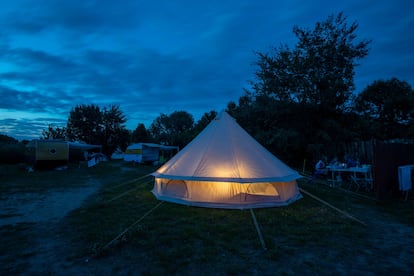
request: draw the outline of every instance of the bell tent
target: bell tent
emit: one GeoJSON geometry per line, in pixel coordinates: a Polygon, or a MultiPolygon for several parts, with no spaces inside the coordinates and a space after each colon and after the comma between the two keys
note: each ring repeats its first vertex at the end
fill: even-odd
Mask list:
{"type": "Polygon", "coordinates": [[[296,180],[301,177],[298,173],[289,167],[273,155],[242,129],[230,115],[222,111],[202,132],[181,151],[151,175],[156,178],[152,192],[159,200],[194,206],[217,208],[241,209],[282,206],[288,205],[301,197],[296,180]]]}

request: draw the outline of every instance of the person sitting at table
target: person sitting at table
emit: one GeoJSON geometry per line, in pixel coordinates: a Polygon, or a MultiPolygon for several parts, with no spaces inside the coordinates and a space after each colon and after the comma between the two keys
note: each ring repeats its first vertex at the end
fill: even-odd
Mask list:
{"type": "Polygon", "coordinates": [[[357,163],[355,159],[351,156],[348,156],[346,160],[346,164],[347,168],[356,167],[357,163]]]}
{"type": "Polygon", "coordinates": [[[316,177],[321,176],[327,176],[328,174],[328,169],[326,167],[325,163],[321,158],[316,164],[314,173],[312,177],[312,182],[316,177]]]}
{"type": "Polygon", "coordinates": [[[325,169],[324,168],[326,167],[324,162],[323,160],[319,160],[315,166],[315,170],[325,169]]]}
{"type": "Polygon", "coordinates": [[[336,157],[332,159],[329,164],[331,166],[334,168],[340,167],[339,166],[339,162],[337,157],[336,157]]]}

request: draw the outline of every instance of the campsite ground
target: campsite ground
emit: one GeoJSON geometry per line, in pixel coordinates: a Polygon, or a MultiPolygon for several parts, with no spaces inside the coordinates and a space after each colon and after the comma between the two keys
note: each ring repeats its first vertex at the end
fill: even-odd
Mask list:
{"type": "Polygon", "coordinates": [[[299,182],[301,187],[363,221],[366,227],[305,195],[302,199],[286,207],[254,210],[268,250],[263,250],[249,211],[194,208],[166,203],[159,205],[150,192],[152,185],[151,180],[143,179],[130,181],[155,170],[151,167],[128,165],[121,162],[104,162],[93,168],[71,167],[62,171],[37,171],[29,173],[14,166],[2,167],[0,178],[0,274],[57,274],[62,275],[157,274],[195,274],[199,275],[226,274],[266,275],[273,274],[378,274],[399,273],[403,275],[414,274],[414,206],[412,197],[407,201],[397,199],[386,203],[378,203],[367,194],[360,196],[318,183],[299,182]],[[134,222],[138,222],[126,234],[102,251],[104,246],[134,222]]]}

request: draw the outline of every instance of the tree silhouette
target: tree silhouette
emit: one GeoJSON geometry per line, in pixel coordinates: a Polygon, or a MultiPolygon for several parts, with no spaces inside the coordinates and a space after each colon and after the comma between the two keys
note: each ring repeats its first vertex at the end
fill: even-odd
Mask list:
{"type": "Polygon", "coordinates": [[[126,147],[129,137],[129,133],[124,124],[126,121],[125,116],[118,106],[114,105],[101,109],[97,105],[91,104],[93,105],[79,105],[73,108],[70,113],[67,124],[67,140],[84,142],[90,144],[97,144],[103,146],[103,152],[109,155],[119,146],[126,147]]]}
{"type": "Polygon", "coordinates": [[[162,144],[169,145],[178,146],[181,148],[187,144],[191,139],[191,133],[194,124],[194,120],[192,115],[185,111],[176,111],[168,115],[162,114],[154,120],[149,129],[150,132],[155,141],[162,144]]]}
{"type": "Polygon", "coordinates": [[[144,124],[140,123],[136,126],[138,127],[132,132],[131,137],[131,141],[135,143],[142,142],[151,142],[151,137],[144,124]]]}
{"type": "Polygon", "coordinates": [[[407,137],[408,131],[411,126],[414,119],[414,91],[408,83],[394,78],[387,80],[377,80],[367,87],[359,94],[355,100],[355,108],[357,112],[366,118],[369,122],[369,130],[373,133],[377,134],[377,138],[386,140],[396,138],[414,138],[412,137],[407,137]]]}

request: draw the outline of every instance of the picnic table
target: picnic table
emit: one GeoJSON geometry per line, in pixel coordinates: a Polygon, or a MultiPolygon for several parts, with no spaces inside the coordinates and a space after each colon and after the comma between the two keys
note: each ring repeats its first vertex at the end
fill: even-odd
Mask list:
{"type": "Polygon", "coordinates": [[[372,190],[372,180],[371,165],[364,165],[357,167],[353,167],[347,168],[344,164],[337,166],[332,166],[332,165],[325,167],[329,170],[330,178],[328,180],[331,186],[341,186],[343,178],[347,175],[351,181],[348,187],[349,189],[353,183],[354,185],[355,183],[357,191],[362,188],[369,191],[372,190]]]}

